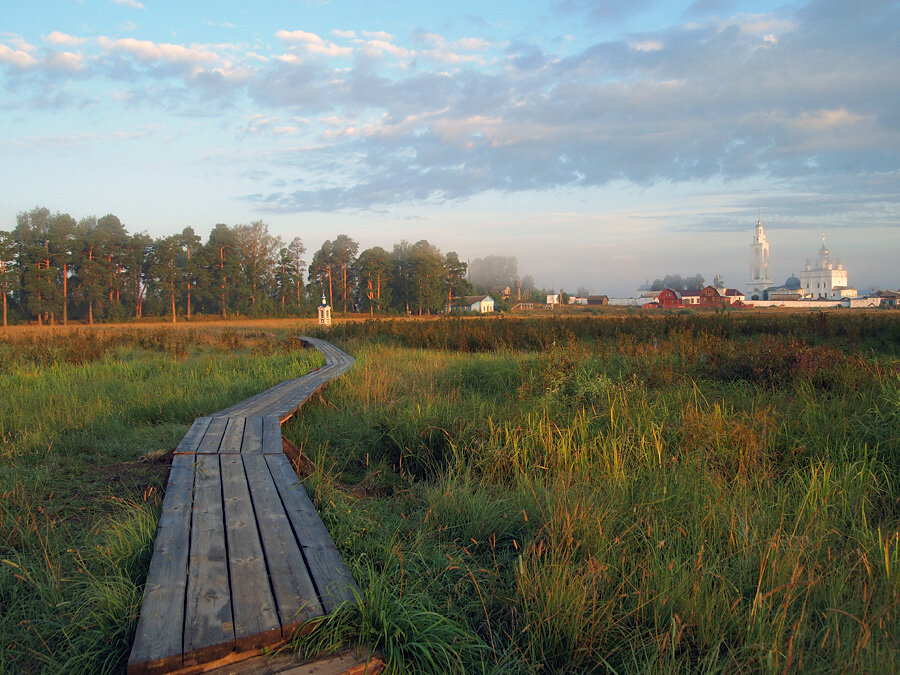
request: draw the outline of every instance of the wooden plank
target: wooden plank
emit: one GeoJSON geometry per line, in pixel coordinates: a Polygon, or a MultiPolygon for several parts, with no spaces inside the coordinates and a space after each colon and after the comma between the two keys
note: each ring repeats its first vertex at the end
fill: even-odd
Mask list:
{"type": "Polygon", "coordinates": [[[231,592],[227,566],[219,455],[197,455],[197,467],[194,486],[194,498],[191,523],[191,536],[184,631],[184,665],[195,665],[232,651],[234,647],[234,631],[231,602],[231,592]]]}
{"type": "Polygon", "coordinates": [[[241,450],[241,446],[245,423],[245,417],[231,417],[227,418],[227,423],[219,450],[219,454],[226,454],[230,453],[239,454],[241,450]]]}
{"type": "Polygon", "coordinates": [[[229,573],[231,582],[235,640],[238,650],[261,648],[280,642],[281,629],[270,584],[256,519],[241,456],[236,454],[221,456],[221,467],[229,573]]]}
{"type": "Polygon", "coordinates": [[[263,418],[262,437],[262,452],[265,454],[282,454],[282,440],[280,421],[277,416],[268,416],[263,418]]]}
{"type": "Polygon", "coordinates": [[[213,454],[217,453],[222,440],[223,435],[227,425],[227,418],[212,418],[204,436],[196,451],[199,454],[213,454]]]}
{"type": "Polygon", "coordinates": [[[135,637],[128,663],[129,674],[166,672],[182,666],[182,630],[184,615],[193,478],[193,455],[176,455],[173,459],[156,536],[135,637]]]}
{"type": "Polygon", "coordinates": [[[263,422],[261,417],[246,417],[244,432],[241,447],[241,454],[253,454],[262,452],[262,428],[263,422]]]}
{"type": "Polygon", "coordinates": [[[266,459],[295,534],[301,546],[311,575],[316,585],[325,612],[330,613],[343,601],[353,601],[359,594],[358,587],[305,491],[284,456],[266,455],[266,459]]]}
{"type": "Polygon", "coordinates": [[[175,453],[191,453],[195,452],[210,423],[212,418],[208,417],[200,417],[195,420],[187,433],[176,448],[175,453]]]}
{"type": "Polygon", "coordinates": [[[289,638],[297,627],[309,619],[323,615],[322,607],[299,546],[296,540],[276,486],[265,459],[274,455],[242,455],[256,514],[284,637],[289,638]]]}

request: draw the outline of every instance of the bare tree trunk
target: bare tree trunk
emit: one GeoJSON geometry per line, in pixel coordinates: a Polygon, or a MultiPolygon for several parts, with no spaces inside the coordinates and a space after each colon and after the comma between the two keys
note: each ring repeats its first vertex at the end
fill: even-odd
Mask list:
{"type": "Polygon", "coordinates": [[[301,299],[301,277],[302,277],[300,265],[300,258],[298,253],[296,260],[296,266],[297,280],[296,284],[297,304],[299,309],[301,299]]]}
{"type": "MultiPolygon", "coordinates": [[[[3,282],[4,284],[1,290],[2,290],[3,312],[3,327],[7,327],[7,295],[6,291],[5,282],[3,282]]],[[[4,281],[6,266],[4,261],[0,258],[0,281],[4,281]]]]}
{"type": "Polygon", "coordinates": [[[174,281],[171,288],[171,303],[172,319],[172,323],[175,324],[176,322],[176,315],[175,296],[174,281]]]}
{"type": "Polygon", "coordinates": [[[63,277],[62,281],[63,287],[63,304],[62,308],[63,312],[63,318],[62,316],[63,325],[67,325],[67,263],[63,262],[63,277]]]}
{"type": "Polygon", "coordinates": [[[227,275],[225,271],[225,266],[224,247],[220,247],[220,262],[223,275],[221,298],[221,313],[222,319],[226,319],[227,317],[226,297],[227,281],[227,275]]]}
{"type": "Polygon", "coordinates": [[[331,267],[331,263],[328,263],[328,268],[329,290],[329,303],[332,307],[334,306],[333,299],[332,272],[331,267]]]}
{"type": "MultiPolygon", "coordinates": [[[[187,282],[187,287],[186,291],[187,295],[186,308],[186,319],[189,321],[191,318],[191,289],[192,279],[189,275],[187,282]]],[[[187,256],[188,262],[190,265],[191,255],[191,249],[189,245],[187,248],[187,256]]]]}
{"type": "Polygon", "coordinates": [[[93,317],[93,299],[89,300],[89,311],[88,313],[89,325],[93,325],[94,324],[93,317]]]}

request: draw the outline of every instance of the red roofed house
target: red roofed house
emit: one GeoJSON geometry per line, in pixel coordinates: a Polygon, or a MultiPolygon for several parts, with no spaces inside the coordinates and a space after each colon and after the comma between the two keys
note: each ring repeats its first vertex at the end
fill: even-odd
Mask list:
{"type": "Polygon", "coordinates": [[[667,288],[660,292],[655,304],[658,308],[669,309],[680,308],[684,306],[682,300],[681,294],[673,289],[667,288]]]}

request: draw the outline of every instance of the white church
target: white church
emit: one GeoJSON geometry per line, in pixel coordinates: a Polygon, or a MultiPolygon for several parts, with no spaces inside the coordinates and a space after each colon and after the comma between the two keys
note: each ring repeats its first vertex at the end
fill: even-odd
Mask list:
{"type": "Polygon", "coordinates": [[[817,299],[830,299],[855,298],[858,294],[856,289],[848,286],[848,273],[841,264],[833,263],[830,259],[830,253],[825,244],[825,235],[822,233],[822,245],[818,252],[815,262],[808,260],[805,269],[800,274],[801,289],[805,292],[806,297],[817,299]]]}
{"type": "Polygon", "coordinates": [[[828,249],[825,244],[825,235],[822,233],[822,245],[815,259],[808,259],[799,279],[792,275],[782,286],[776,286],[769,275],[769,245],[760,219],[758,219],[751,249],[751,278],[747,285],[748,289],[747,298],[754,300],[795,301],[841,301],[845,299],[854,299],[858,297],[857,289],[850,287],[848,283],[848,273],[842,264],[833,262],[828,249]]]}

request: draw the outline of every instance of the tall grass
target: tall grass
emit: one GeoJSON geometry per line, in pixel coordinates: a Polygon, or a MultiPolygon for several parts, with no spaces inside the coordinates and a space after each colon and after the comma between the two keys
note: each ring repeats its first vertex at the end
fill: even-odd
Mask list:
{"type": "Polygon", "coordinates": [[[131,646],[168,466],[167,457],[197,415],[214,412],[289,377],[296,377],[323,363],[318,352],[299,350],[294,336],[235,330],[102,330],[53,336],[19,335],[0,340],[0,480],[0,673],[122,672],[131,646]]]}
{"type": "MultiPolygon", "coordinates": [[[[879,337],[871,332],[867,346],[844,341],[850,327],[866,335],[868,319],[837,330],[831,314],[824,320],[799,317],[782,326],[757,325],[754,339],[705,330],[717,315],[657,333],[641,328],[618,336],[560,335],[536,351],[496,351],[474,355],[454,353],[451,338],[440,338],[441,351],[391,345],[438,334],[419,326],[385,340],[384,324],[372,325],[374,344],[348,327],[348,344],[357,348],[358,364],[324,393],[329,405],[309,408],[285,429],[319,467],[308,483],[333,535],[358,578],[396,593],[413,586],[415,607],[438,612],[482,647],[466,654],[456,672],[775,672],[896,672],[900,665],[900,494],[897,482],[900,374],[892,345],[878,351],[879,337]],[[791,332],[798,324],[816,329],[807,338],[791,332]]],[[[386,648],[377,628],[390,620],[347,609],[333,638],[386,648]]],[[[400,660],[392,671],[440,672],[448,666],[400,660]]],[[[311,653],[329,641],[299,637],[297,647],[311,653]]],[[[501,337],[508,328],[496,322],[473,322],[475,334],[498,325],[501,337]]],[[[461,637],[434,639],[439,653],[461,637]]]]}

